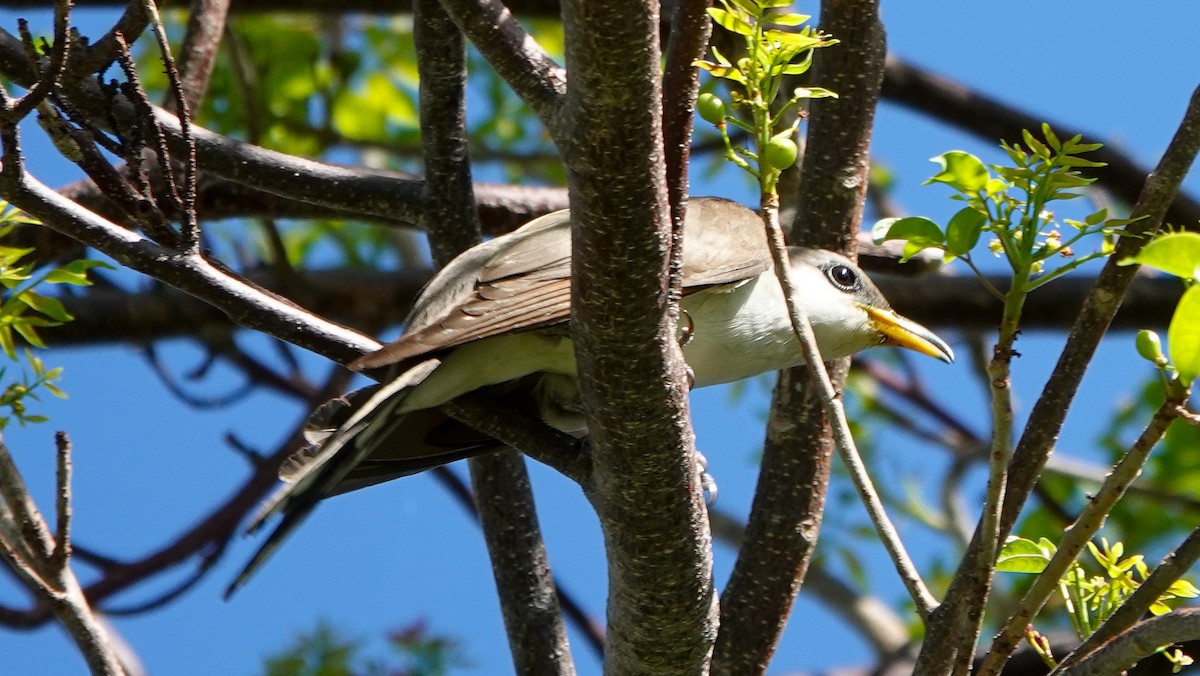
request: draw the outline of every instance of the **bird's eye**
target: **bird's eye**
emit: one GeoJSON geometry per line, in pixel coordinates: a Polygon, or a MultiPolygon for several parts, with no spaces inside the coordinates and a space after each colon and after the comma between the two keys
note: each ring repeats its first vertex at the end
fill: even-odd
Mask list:
{"type": "Polygon", "coordinates": [[[856,272],[848,266],[839,264],[828,268],[825,272],[827,277],[833,285],[841,290],[848,292],[856,290],[860,284],[858,276],[856,272]]]}

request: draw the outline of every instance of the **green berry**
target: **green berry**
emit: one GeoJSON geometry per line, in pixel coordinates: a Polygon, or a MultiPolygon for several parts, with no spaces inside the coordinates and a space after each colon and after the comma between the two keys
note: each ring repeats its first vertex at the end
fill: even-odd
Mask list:
{"type": "Polygon", "coordinates": [[[721,98],[714,94],[705,92],[699,96],[697,102],[697,110],[701,118],[710,123],[716,125],[724,124],[726,107],[724,102],[721,98]]]}
{"type": "Polygon", "coordinates": [[[1163,355],[1161,341],[1157,333],[1151,330],[1143,329],[1136,334],[1136,347],[1140,356],[1149,361],[1156,363],[1165,362],[1165,356],[1163,355]]]}
{"type": "Polygon", "coordinates": [[[798,147],[795,141],[789,138],[777,136],[771,139],[763,150],[763,160],[768,166],[781,171],[789,168],[796,162],[798,155],[798,147]]]}

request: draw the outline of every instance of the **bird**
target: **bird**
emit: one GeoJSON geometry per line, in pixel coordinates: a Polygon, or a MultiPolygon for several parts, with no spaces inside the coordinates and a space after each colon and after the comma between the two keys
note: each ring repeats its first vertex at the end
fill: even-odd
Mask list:
{"type": "MultiPolygon", "coordinates": [[[[505,448],[502,444],[452,419],[439,408],[459,396],[479,389],[518,405],[559,430],[578,433],[586,427],[569,324],[571,304],[571,214],[563,209],[535,219],[517,229],[466,250],[438,272],[418,295],[399,339],[350,363],[352,371],[387,372],[385,383],[329,401],[312,413],[305,436],[310,444],[285,461],[280,470],[281,485],[251,519],[251,533],[277,514],[281,520],[226,592],[228,598],[323,499],[429,469],[448,462],[505,448]]],[[[702,197],[689,200],[683,234],[681,320],[681,348],[694,388],[726,383],[805,363],[793,330],[760,215],[739,203],[721,198],[702,197]]],[[[874,283],[851,260],[833,251],[788,247],[793,284],[810,321],[821,356],[830,361],[874,346],[897,345],[952,364],[953,350],[932,331],[894,312],[874,283]]]]}

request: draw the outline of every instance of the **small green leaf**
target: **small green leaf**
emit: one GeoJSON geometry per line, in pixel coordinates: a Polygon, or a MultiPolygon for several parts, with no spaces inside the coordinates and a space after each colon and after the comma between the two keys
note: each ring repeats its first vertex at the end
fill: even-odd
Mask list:
{"type": "Polygon", "coordinates": [[[73,318],[66,310],[61,301],[56,298],[41,295],[33,291],[26,291],[17,298],[35,310],[48,317],[59,322],[67,322],[72,320],[73,318]]]}
{"type": "Polygon", "coordinates": [[[731,12],[726,11],[718,8],[708,8],[708,13],[715,23],[734,33],[749,36],[753,35],[753,27],[740,17],[731,12]]]}
{"type": "Polygon", "coordinates": [[[1037,156],[1045,160],[1049,160],[1052,154],[1049,148],[1035,138],[1029,130],[1022,130],[1022,136],[1026,146],[1037,156]]]}
{"type": "Polygon", "coordinates": [[[807,22],[811,17],[810,15],[794,14],[783,14],[779,15],[772,15],[767,18],[770,23],[782,26],[796,26],[807,22]]]}
{"type": "Polygon", "coordinates": [[[93,283],[87,276],[87,271],[93,268],[99,267],[112,270],[112,265],[99,261],[82,259],[73,261],[50,272],[46,278],[47,283],[63,283],[78,286],[89,286],[93,283]]]}
{"type": "Polygon", "coordinates": [[[995,569],[998,571],[1024,573],[1039,573],[1044,569],[1050,558],[1048,554],[1039,544],[1024,538],[1011,538],[1002,548],[999,554],[995,569]]]}
{"type": "Polygon", "coordinates": [[[1180,380],[1186,388],[1200,372],[1200,286],[1192,285],[1182,296],[1170,323],[1168,331],[1168,353],[1171,361],[1179,373],[1180,380]]]}
{"type": "Polygon", "coordinates": [[[1043,122],[1041,126],[1041,130],[1048,143],[1056,152],[1062,149],[1062,144],[1057,137],[1048,123],[1043,122]]]}
{"type": "Polygon", "coordinates": [[[986,220],[986,215],[971,207],[967,207],[962,209],[953,216],[947,226],[946,235],[946,253],[951,256],[962,256],[971,251],[977,244],[986,220]]]}
{"type": "Polygon", "coordinates": [[[1155,616],[1162,616],[1167,614],[1171,611],[1170,607],[1160,601],[1156,601],[1148,608],[1149,612],[1155,616]]]}
{"type": "Polygon", "coordinates": [[[29,344],[39,348],[46,348],[45,344],[38,335],[34,327],[25,322],[17,321],[11,325],[29,344]]]}
{"type": "Polygon", "coordinates": [[[951,151],[930,159],[942,167],[942,171],[930,178],[926,183],[939,182],[945,183],[966,194],[974,194],[986,187],[991,177],[986,167],[977,157],[963,151],[951,151]]]}
{"type": "Polygon", "coordinates": [[[1170,593],[1177,597],[1186,598],[1195,598],[1200,596],[1200,590],[1189,581],[1185,579],[1178,579],[1168,588],[1170,593]]]}
{"type": "Polygon", "coordinates": [[[902,240],[906,242],[901,261],[904,262],[923,249],[932,247],[942,248],[944,244],[944,236],[938,225],[928,218],[920,217],[905,217],[896,219],[882,219],[872,230],[872,234],[876,242],[882,242],[888,240],[902,240]]]}
{"type": "Polygon", "coordinates": [[[1185,279],[1200,280],[1200,234],[1189,232],[1179,232],[1162,235],[1151,241],[1135,256],[1119,261],[1119,265],[1142,264],[1185,279]]]}
{"type": "Polygon", "coordinates": [[[0,326],[0,347],[11,360],[16,360],[16,355],[15,346],[11,326],[6,323],[0,326]]]}

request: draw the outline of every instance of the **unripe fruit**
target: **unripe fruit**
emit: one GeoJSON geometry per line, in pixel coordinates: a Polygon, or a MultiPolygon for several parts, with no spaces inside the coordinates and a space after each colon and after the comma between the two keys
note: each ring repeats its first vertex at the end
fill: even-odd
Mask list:
{"type": "Polygon", "coordinates": [[[1157,364],[1166,361],[1162,351],[1161,341],[1157,333],[1151,330],[1143,329],[1137,333],[1135,342],[1137,350],[1140,356],[1147,360],[1157,364]]]}
{"type": "Polygon", "coordinates": [[[798,147],[795,141],[789,138],[777,136],[771,139],[763,150],[763,160],[768,166],[781,171],[789,168],[796,162],[798,155],[798,147]]]}
{"type": "Polygon", "coordinates": [[[723,123],[725,119],[725,104],[721,98],[714,94],[705,92],[699,96],[697,102],[697,110],[701,118],[710,123],[715,125],[719,125],[723,123]]]}

